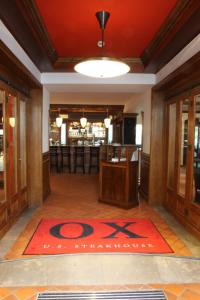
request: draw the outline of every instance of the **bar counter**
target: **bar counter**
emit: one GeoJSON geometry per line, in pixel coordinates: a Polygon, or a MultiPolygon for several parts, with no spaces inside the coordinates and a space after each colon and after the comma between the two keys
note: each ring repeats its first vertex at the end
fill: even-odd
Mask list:
{"type": "Polygon", "coordinates": [[[50,146],[50,161],[51,171],[61,172],[80,173],[98,173],[99,169],[99,162],[102,158],[101,146],[89,145],[61,145],[57,146],[50,146]]]}

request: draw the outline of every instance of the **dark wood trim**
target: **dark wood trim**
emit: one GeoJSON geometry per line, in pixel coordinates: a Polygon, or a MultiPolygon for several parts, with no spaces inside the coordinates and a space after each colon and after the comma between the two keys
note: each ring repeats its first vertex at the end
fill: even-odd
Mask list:
{"type": "Polygon", "coordinates": [[[42,172],[43,168],[42,145],[42,99],[43,95],[42,93],[42,89],[32,89],[30,93],[30,98],[27,104],[27,133],[28,131],[27,140],[27,169],[28,173],[27,176],[28,198],[29,206],[34,207],[41,206],[43,202],[43,183],[42,172]],[[34,145],[37,145],[37,152],[36,150],[34,145]]]}
{"type": "Polygon", "coordinates": [[[57,52],[54,48],[49,36],[46,28],[37,8],[35,1],[31,0],[18,0],[18,4],[20,8],[22,13],[33,33],[38,42],[47,54],[50,59],[53,65],[54,62],[55,63],[58,58],[57,52]]]}
{"type": "Polygon", "coordinates": [[[149,190],[149,197],[148,202],[152,205],[162,204],[165,196],[163,190],[164,192],[164,152],[165,148],[164,143],[164,134],[165,130],[164,125],[164,121],[165,113],[164,109],[165,105],[164,99],[164,94],[158,91],[157,91],[152,94],[151,109],[151,146],[150,157],[149,190]]]}
{"type": "Polygon", "coordinates": [[[199,20],[200,10],[200,2],[197,0],[179,0],[177,4],[168,17],[152,41],[142,54],[141,58],[145,68],[145,72],[157,73],[162,67],[166,64],[179,52],[196,36],[200,33],[200,24],[199,20]]]}
{"type": "Polygon", "coordinates": [[[41,85],[37,80],[15,56],[0,40],[0,80],[2,81],[9,86],[27,96],[29,95],[29,92],[30,88],[34,88],[42,86],[41,85]]]}
{"type": "Polygon", "coordinates": [[[109,113],[116,112],[116,113],[123,112],[124,108],[124,105],[92,105],[70,104],[50,104],[50,110],[53,114],[53,112],[59,112],[60,110],[60,113],[74,112],[74,113],[78,112],[83,113],[83,111],[87,113],[92,113],[92,112],[96,113],[100,112],[104,113],[108,111],[109,113]]]}
{"type": "Polygon", "coordinates": [[[44,200],[49,196],[50,192],[50,152],[48,151],[42,154],[43,158],[42,161],[43,159],[43,200],[44,200]]]}
{"type": "Polygon", "coordinates": [[[200,85],[200,50],[199,52],[177,69],[156,85],[152,88],[153,92],[159,91],[164,93],[165,94],[165,98],[166,100],[170,98],[175,97],[181,94],[182,93],[191,93],[187,91],[190,90],[199,85],[200,85]]]}
{"type": "Polygon", "coordinates": [[[140,183],[139,192],[142,197],[147,200],[148,200],[149,192],[149,178],[150,160],[150,155],[146,153],[142,152],[141,153],[141,161],[140,178],[140,183]]]}
{"type": "Polygon", "coordinates": [[[2,203],[0,203],[0,238],[4,236],[3,235],[7,232],[10,227],[8,215],[8,210],[6,202],[2,203]]]}
{"type": "Polygon", "coordinates": [[[37,32],[31,28],[27,20],[24,16],[26,13],[26,9],[23,4],[21,0],[11,0],[7,1],[0,1],[0,18],[16,40],[41,72],[47,72],[53,70],[52,64],[47,54],[45,48],[44,50],[45,45],[42,45],[37,36],[37,32]]]}

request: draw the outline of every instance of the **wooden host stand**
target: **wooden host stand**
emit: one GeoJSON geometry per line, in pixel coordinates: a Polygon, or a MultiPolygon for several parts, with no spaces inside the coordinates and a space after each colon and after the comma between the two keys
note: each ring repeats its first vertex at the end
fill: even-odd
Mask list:
{"type": "Polygon", "coordinates": [[[132,154],[135,149],[136,151],[136,146],[112,146],[108,145],[107,148],[107,159],[105,159],[100,162],[100,190],[99,201],[125,208],[127,209],[138,205],[138,161],[131,161],[132,154]]]}

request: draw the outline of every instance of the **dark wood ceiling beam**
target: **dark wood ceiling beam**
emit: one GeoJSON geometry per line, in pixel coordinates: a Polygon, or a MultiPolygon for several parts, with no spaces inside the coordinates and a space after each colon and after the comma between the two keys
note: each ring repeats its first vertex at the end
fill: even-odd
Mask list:
{"type": "Polygon", "coordinates": [[[105,113],[108,109],[108,113],[118,113],[123,112],[124,108],[124,105],[91,105],[65,104],[50,104],[50,111],[53,112],[59,112],[64,114],[71,113],[69,112],[74,113],[80,112],[83,113],[83,111],[89,113],[105,113]]]}
{"type": "Polygon", "coordinates": [[[33,31],[33,26],[32,28],[23,15],[30,12],[25,10],[27,9],[24,6],[24,13],[22,13],[22,1],[18,0],[10,0],[8,1],[0,1],[0,18],[11,33],[31,59],[41,72],[46,71],[52,71],[53,69],[52,64],[43,47],[45,47],[43,44],[42,46],[36,38],[36,34],[33,31]]]}
{"type": "Polygon", "coordinates": [[[22,13],[28,24],[33,33],[35,38],[40,46],[45,52],[48,56],[53,64],[58,58],[57,52],[54,48],[49,36],[47,30],[41,17],[39,13],[36,5],[34,0],[18,0],[18,4],[22,13]]]}
{"type": "Polygon", "coordinates": [[[30,94],[29,93],[29,90],[33,88],[39,88],[42,86],[41,85],[35,78],[25,67],[14,55],[0,40],[0,80],[2,81],[11,87],[26,95],[30,94]]]}
{"type": "Polygon", "coordinates": [[[200,12],[200,0],[180,0],[159,31],[148,47],[144,51],[141,57],[144,67],[145,72],[157,73],[164,66],[194,38],[200,33],[200,24],[199,20],[200,12]]]}
{"type": "Polygon", "coordinates": [[[190,90],[194,88],[196,86],[200,86],[200,50],[199,52],[177,69],[155,86],[153,87],[153,91],[157,91],[164,92],[165,94],[166,99],[176,96],[185,92],[186,90],[190,95],[190,90]]]}

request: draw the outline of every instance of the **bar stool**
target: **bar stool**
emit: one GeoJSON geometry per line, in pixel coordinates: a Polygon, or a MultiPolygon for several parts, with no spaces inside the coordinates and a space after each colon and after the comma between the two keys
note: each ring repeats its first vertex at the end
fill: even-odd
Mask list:
{"type": "Polygon", "coordinates": [[[58,153],[58,146],[50,146],[50,166],[51,170],[55,167],[57,172],[59,172],[59,168],[58,153]]]}
{"type": "Polygon", "coordinates": [[[99,147],[92,147],[91,145],[90,150],[90,158],[89,169],[89,173],[91,173],[92,168],[95,168],[97,171],[98,174],[99,170],[99,147]]]}
{"type": "Polygon", "coordinates": [[[63,173],[63,171],[66,166],[69,170],[69,173],[71,173],[71,159],[70,148],[72,147],[68,146],[61,146],[61,169],[63,173]]]}
{"type": "Polygon", "coordinates": [[[75,146],[75,151],[74,156],[75,154],[74,160],[75,164],[74,165],[74,171],[76,174],[77,168],[82,168],[83,173],[85,173],[85,162],[84,147],[82,146],[75,146]]]}

